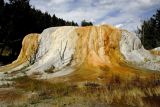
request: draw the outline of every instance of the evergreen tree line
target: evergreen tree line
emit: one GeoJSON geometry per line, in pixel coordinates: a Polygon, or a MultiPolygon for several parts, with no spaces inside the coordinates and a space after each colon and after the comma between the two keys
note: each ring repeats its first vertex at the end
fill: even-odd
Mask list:
{"type": "Polygon", "coordinates": [[[89,21],[83,20],[82,19],[81,26],[93,26],[93,23],[89,21]]]}
{"type": "Polygon", "coordinates": [[[141,26],[142,27],[138,29],[138,33],[140,36],[140,40],[141,38],[142,43],[146,49],[152,49],[158,47],[160,47],[160,9],[158,10],[157,10],[155,14],[149,19],[145,21],[144,20],[141,26]]]}
{"type": "Polygon", "coordinates": [[[8,2],[4,2],[4,0],[0,0],[0,62],[4,60],[8,62],[13,60],[18,56],[21,46],[22,41],[24,37],[25,36],[30,33],[41,33],[45,28],[59,26],[78,26],[78,24],[72,21],[66,21],[62,19],[57,17],[54,15],[52,16],[46,12],[44,13],[39,10],[36,9],[30,5],[30,0],[9,0],[8,2]],[[6,55],[4,55],[4,51],[6,48],[7,47],[12,50],[9,51],[11,51],[9,55],[7,56],[8,60],[1,57],[6,55]]]}

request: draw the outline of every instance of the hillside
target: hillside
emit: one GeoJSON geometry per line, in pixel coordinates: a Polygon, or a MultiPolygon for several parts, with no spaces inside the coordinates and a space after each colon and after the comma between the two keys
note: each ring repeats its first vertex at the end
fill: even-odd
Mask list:
{"type": "MultiPolygon", "coordinates": [[[[6,66],[0,67],[0,72],[1,86],[6,86],[6,83],[12,86],[16,89],[25,89],[25,84],[27,88],[28,87],[25,83],[25,79],[33,82],[34,85],[33,80],[38,82],[40,85],[44,85],[43,82],[45,81],[49,84],[55,84],[59,83],[64,84],[62,85],[69,83],[69,86],[74,84],[77,87],[89,86],[89,91],[88,93],[92,92],[99,93],[101,98],[102,97],[109,97],[100,99],[101,100],[107,99],[102,103],[113,104],[117,104],[135,106],[135,105],[142,106],[146,106],[146,102],[150,97],[155,96],[159,98],[160,92],[159,85],[160,73],[157,71],[160,71],[160,59],[159,52],[158,48],[150,51],[144,49],[139,39],[136,35],[125,30],[119,29],[109,25],[102,25],[100,26],[74,27],[73,26],[55,27],[50,28],[46,29],[40,34],[30,34],[25,37],[23,41],[21,51],[17,59],[17,60],[6,66]],[[103,92],[102,96],[101,96],[101,92],[103,92]]],[[[79,87],[75,93],[83,98],[84,96],[79,95],[82,90],[79,93],[79,87]]],[[[36,83],[34,87],[39,87],[36,83]]],[[[64,86],[63,87],[62,90],[65,90],[64,86]]],[[[93,98],[100,98],[96,96],[93,98]]],[[[68,92],[70,96],[70,91],[68,92]]],[[[63,99],[64,103],[66,101],[63,99]]]]}
{"type": "Polygon", "coordinates": [[[57,17],[57,15],[53,14],[52,15],[47,12],[43,12],[40,10],[31,5],[31,0],[0,0],[0,44],[0,66],[3,65],[7,64],[16,59],[19,53],[21,48],[21,44],[24,37],[28,34],[33,32],[40,33],[46,28],[50,27],[61,26],[78,26],[78,24],[72,21],[68,21],[61,18],[57,17]]]}

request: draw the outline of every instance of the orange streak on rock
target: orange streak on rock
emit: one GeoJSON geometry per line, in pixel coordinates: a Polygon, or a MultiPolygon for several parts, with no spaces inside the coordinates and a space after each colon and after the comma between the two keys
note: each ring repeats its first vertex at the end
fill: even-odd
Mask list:
{"type": "Polygon", "coordinates": [[[160,51],[152,50],[150,50],[151,53],[155,55],[159,55],[160,57],[160,51]]]}
{"type": "Polygon", "coordinates": [[[121,30],[118,29],[108,25],[105,25],[97,27],[92,26],[86,27],[82,27],[75,30],[80,38],[77,43],[76,51],[75,56],[74,56],[77,61],[83,63],[79,66],[77,66],[77,70],[76,70],[72,73],[71,74],[61,78],[66,79],[70,81],[85,81],[90,80],[97,81],[101,81],[102,83],[110,80],[114,75],[118,75],[124,80],[130,79],[135,76],[138,75],[146,77],[150,77],[148,76],[152,73],[145,73],[138,70],[133,67],[127,65],[123,56],[120,51],[119,42],[121,38],[121,30]],[[101,47],[102,48],[104,49],[104,55],[103,55],[99,52],[101,47]],[[102,46],[98,43],[100,42],[104,43],[102,46]],[[100,41],[100,38],[102,38],[102,41],[100,41]]]}
{"type": "Polygon", "coordinates": [[[30,60],[30,56],[32,56],[37,49],[38,47],[38,35],[40,34],[32,33],[34,34],[30,34],[26,36],[25,37],[23,40],[22,44],[22,48],[20,53],[17,59],[18,60],[16,60],[10,64],[2,67],[0,68],[0,72],[3,72],[8,71],[26,62],[29,60],[30,60]]]}
{"type": "Polygon", "coordinates": [[[38,35],[40,34],[30,34],[28,35],[24,38],[24,39],[22,43],[22,47],[19,57],[18,55],[18,60],[17,58],[16,62],[20,61],[24,62],[30,59],[30,55],[31,57],[34,53],[35,54],[36,51],[38,47],[38,35]]]}

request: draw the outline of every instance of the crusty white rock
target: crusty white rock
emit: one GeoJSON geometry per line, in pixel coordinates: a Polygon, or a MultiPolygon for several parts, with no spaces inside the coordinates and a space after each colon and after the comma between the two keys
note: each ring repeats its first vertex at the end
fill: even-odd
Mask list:
{"type": "MultiPolygon", "coordinates": [[[[89,67],[86,69],[94,68],[98,68],[100,69],[104,67],[108,67],[109,69],[113,69],[119,71],[124,68],[119,64],[129,62],[139,67],[147,69],[160,71],[160,56],[153,54],[142,46],[140,39],[136,35],[125,30],[121,30],[112,26],[108,25],[104,25],[100,26],[80,27],[67,26],[61,27],[53,27],[45,29],[39,36],[35,35],[26,36],[24,40],[22,49],[18,59],[16,62],[2,68],[0,70],[2,72],[24,71],[26,75],[31,75],[37,72],[41,74],[41,78],[45,79],[46,78],[50,78],[62,76],[73,73],[77,69],[85,67],[89,67]],[[52,70],[55,73],[45,73],[48,69],[52,70]],[[27,46],[29,41],[33,41],[32,42],[27,49],[27,46]],[[31,61],[34,63],[29,63],[31,61]]],[[[154,50],[160,50],[158,48],[154,50]]]]}
{"type": "Polygon", "coordinates": [[[123,30],[122,33],[122,35],[120,43],[120,50],[123,55],[124,55],[125,59],[129,62],[131,62],[139,66],[140,67],[141,67],[152,70],[160,70],[160,63],[157,62],[160,62],[160,56],[157,56],[150,53],[151,52],[145,49],[144,48],[140,40],[136,35],[136,34],[128,32],[128,31],[123,30]]]}

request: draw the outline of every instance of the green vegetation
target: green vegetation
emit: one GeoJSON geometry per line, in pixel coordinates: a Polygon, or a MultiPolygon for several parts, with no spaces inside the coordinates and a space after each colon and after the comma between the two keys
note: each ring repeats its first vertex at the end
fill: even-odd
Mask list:
{"type": "Polygon", "coordinates": [[[85,20],[84,20],[81,22],[81,26],[92,26],[94,24],[91,22],[89,22],[85,20]]]}
{"type": "Polygon", "coordinates": [[[51,16],[51,15],[46,12],[44,13],[39,10],[35,9],[34,7],[29,4],[30,0],[9,0],[8,2],[4,2],[4,0],[0,0],[0,43],[0,61],[6,61],[6,63],[14,60],[18,56],[21,46],[23,37],[30,33],[40,33],[45,29],[49,27],[62,26],[78,26],[78,24],[72,21],[66,21],[60,18],[57,18],[56,15],[51,16]],[[6,49],[7,46],[7,53],[9,53],[5,58],[4,55],[2,55],[6,49]]]}
{"type": "Polygon", "coordinates": [[[140,34],[140,38],[142,42],[142,43],[146,49],[150,49],[155,48],[160,46],[160,10],[157,10],[156,14],[151,17],[150,19],[143,22],[140,29],[138,29],[138,34],[140,34]]]}

